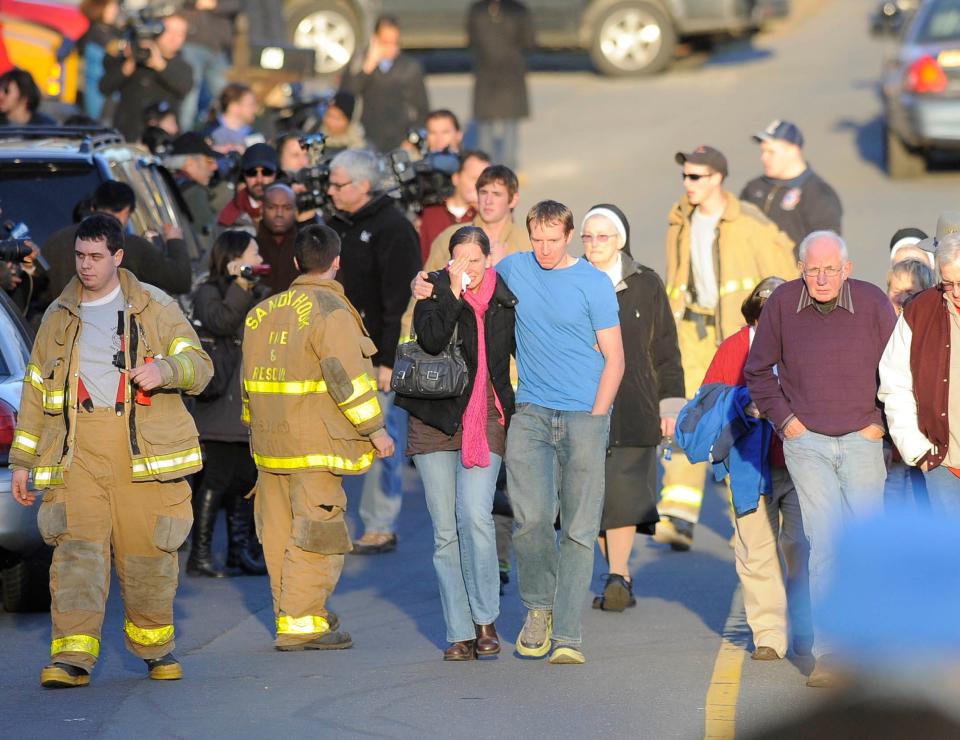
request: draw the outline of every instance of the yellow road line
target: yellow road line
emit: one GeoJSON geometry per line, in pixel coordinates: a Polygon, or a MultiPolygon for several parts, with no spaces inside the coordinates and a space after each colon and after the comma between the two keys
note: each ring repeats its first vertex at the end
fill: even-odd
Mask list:
{"type": "Polygon", "coordinates": [[[720,647],[707,693],[705,707],[705,740],[734,740],[736,725],[735,720],[743,663],[751,636],[746,620],[741,589],[738,587],[734,594],[729,615],[725,624],[720,647]]]}

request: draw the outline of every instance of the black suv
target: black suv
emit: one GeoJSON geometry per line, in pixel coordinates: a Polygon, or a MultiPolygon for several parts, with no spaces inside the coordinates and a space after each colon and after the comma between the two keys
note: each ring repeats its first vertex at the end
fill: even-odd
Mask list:
{"type": "MultiPolygon", "coordinates": [[[[612,75],[638,75],[660,71],[669,63],[678,39],[754,30],[769,19],[787,16],[791,0],[557,0],[526,0],[533,15],[538,44],[545,49],[587,49],[598,71],[612,75]]],[[[448,0],[439,3],[420,0],[284,0],[284,9],[295,45],[315,50],[317,73],[328,74],[342,70],[362,46],[377,15],[383,12],[397,17],[402,27],[402,39],[405,47],[421,49],[465,47],[465,17],[473,0],[448,0]]]]}
{"type": "Polygon", "coordinates": [[[90,197],[101,182],[108,179],[124,181],[131,186],[136,194],[137,206],[131,217],[132,231],[147,238],[163,233],[164,223],[181,227],[194,260],[200,256],[200,249],[184,214],[187,210],[171,175],[147,149],[140,145],[127,143],[116,130],[102,127],[32,127],[0,127],[0,207],[5,221],[25,223],[34,242],[41,246],[52,233],[72,223],[75,206],[84,199],[90,197]]]}

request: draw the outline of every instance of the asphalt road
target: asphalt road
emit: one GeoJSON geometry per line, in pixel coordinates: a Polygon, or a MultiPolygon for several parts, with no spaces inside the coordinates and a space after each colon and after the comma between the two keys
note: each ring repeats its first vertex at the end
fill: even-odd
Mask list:
{"type": "MultiPolygon", "coordinates": [[[[0,713],[4,737],[320,737],[324,738],[703,737],[708,692],[725,629],[737,657],[736,579],[727,540],[731,532],[720,497],[708,496],[693,552],[680,554],[639,537],[632,562],[639,606],[620,615],[584,610],[586,666],[559,666],[519,659],[506,650],[497,660],[449,665],[440,661],[444,632],[431,555],[430,528],[419,482],[409,469],[397,552],[370,558],[350,556],[332,605],[356,641],[353,650],[333,653],[280,654],[271,650],[272,615],[266,578],[242,578],[211,582],[184,577],[177,602],[177,641],[187,678],[166,684],[147,681],[143,665],[122,650],[122,611],[115,583],[108,607],[101,661],[89,689],[45,693],[37,684],[50,639],[47,615],[0,615],[4,668],[0,673],[0,713]]],[[[541,197],[564,199],[581,215],[594,201],[618,202],[631,219],[635,256],[662,271],[662,243],[668,207],[681,191],[673,152],[707,142],[727,152],[735,191],[759,170],[758,152],[748,135],[776,117],[791,119],[803,128],[812,165],[840,191],[846,213],[844,224],[858,276],[882,282],[890,234],[898,227],[915,224],[932,230],[938,211],[953,207],[960,174],[945,169],[908,184],[890,182],[879,168],[880,145],[876,85],[882,47],[866,36],[866,16],[874,0],[833,0],[813,15],[750,44],[734,45],[702,65],[688,64],[652,80],[607,80],[582,71],[538,72],[532,76],[534,117],[522,131],[523,184],[520,213],[541,197]]],[[[742,735],[822,698],[802,685],[810,664],[795,660],[761,664],[746,660],[719,693],[732,698],[724,713],[742,735]]],[[[433,101],[469,116],[469,77],[445,73],[429,80],[433,101]]],[[[508,646],[524,617],[513,582],[507,588],[498,625],[508,646]]],[[[351,512],[357,507],[357,481],[350,482],[351,512]]],[[[604,564],[597,560],[595,588],[604,564]]]]}

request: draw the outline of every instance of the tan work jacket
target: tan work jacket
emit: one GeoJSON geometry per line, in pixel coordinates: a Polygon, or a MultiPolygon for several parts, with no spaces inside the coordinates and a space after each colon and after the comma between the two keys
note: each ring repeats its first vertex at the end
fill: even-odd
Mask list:
{"type": "MultiPolygon", "coordinates": [[[[127,381],[123,413],[129,424],[128,448],[134,481],[178,479],[201,469],[202,459],[195,422],[184,406],[180,393],[199,394],[213,377],[213,367],[196,334],[175,301],[155,287],[138,281],[128,270],[119,269],[121,289],[126,304],[124,314],[124,351],[126,368],[138,367],[148,357],[158,364],[162,374],[162,386],[150,393],[150,405],[134,403],[136,388],[127,381]]],[[[26,370],[17,425],[10,454],[10,467],[31,470],[36,488],[64,486],[64,474],[72,462],[76,441],[80,355],[79,340],[82,324],[80,315],[81,283],[75,276],[47,311],[38,332],[26,370]]]]}
{"type": "Polygon", "coordinates": [[[346,298],[340,283],[313,275],[300,275],[288,289],[256,305],[246,317],[243,345],[243,421],[251,428],[251,447],[259,470],[282,474],[310,471],[326,471],[341,475],[361,474],[371,466],[375,455],[369,436],[384,426],[371,359],[377,350],[356,310],[346,298]]]}
{"type": "MultiPolygon", "coordinates": [[[[794,254],[792,240],[754,205],[738,200],[732,193],[725,193],[727,204],[718,223],[714,248],[714,268],[718,283],[719,300],[715,312],[718,343],[745,325],[740,309],[743,301],[763,278],[775,276],[790,280],[799,276],[799,270],[794,254]]],[[[685,196],[670,210],[666,244],[666,288],[675,320],[680,321],[691,302],[692,271],[691,266],[691,217],[694,209],[685,196]]]]}

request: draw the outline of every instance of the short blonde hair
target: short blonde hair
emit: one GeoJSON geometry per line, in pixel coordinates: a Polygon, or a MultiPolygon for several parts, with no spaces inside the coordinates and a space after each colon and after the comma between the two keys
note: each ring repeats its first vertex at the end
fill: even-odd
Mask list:
{"type": "Polygon", "coordinates": [[[543,226],[562,225],[566,236],[574,231],[574,218],[572,210],[563,204],[552,200],[545,200],[534,205],[528,213],[526,222],[528,233],[534,223],[543,226]]]}

